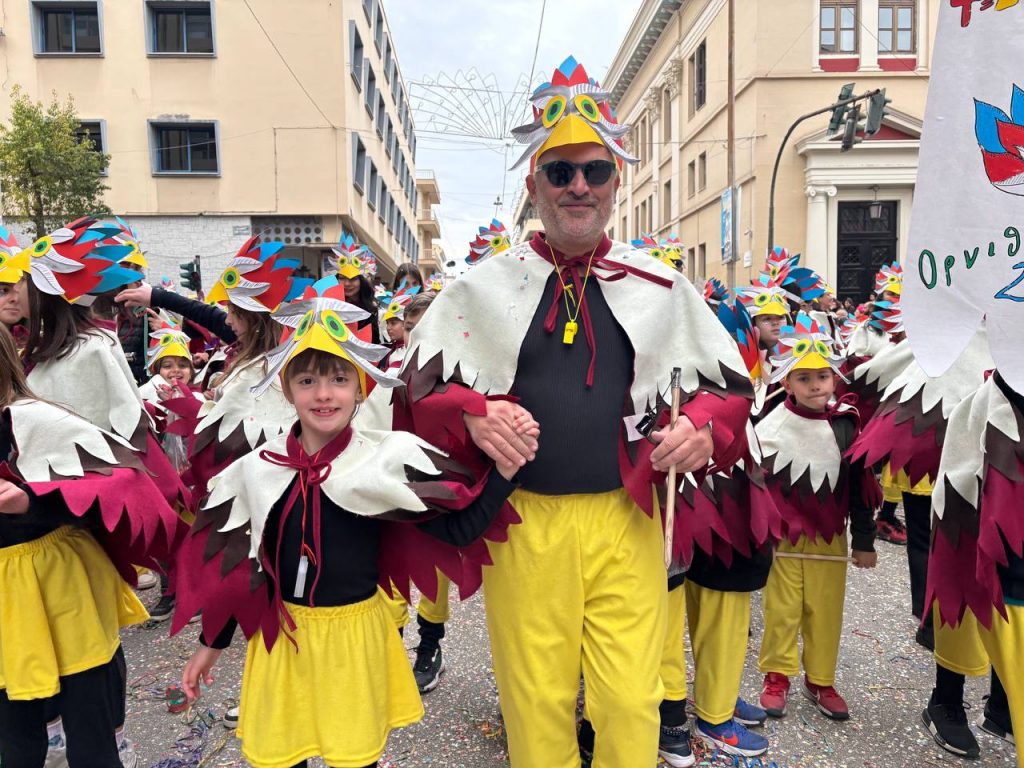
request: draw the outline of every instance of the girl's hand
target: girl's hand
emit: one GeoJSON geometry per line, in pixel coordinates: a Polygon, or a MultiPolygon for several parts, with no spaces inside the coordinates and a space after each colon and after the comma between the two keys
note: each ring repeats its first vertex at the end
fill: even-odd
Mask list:
{"type": "Polygon", "coordinates": [[[138,287],[128,288],[118,293],[114,298],[114,302],[119,304],[123,303],[130,308],[141,307],[149,307],[151,303],[152,291],[152,287],[144,283],[138,287]]]}
{"type": "Polygon", "coordinates": [[[874,568],[877,564],[877,553],[852,550],[853,564],[859,568],[874,568]]]}
{"type": "Polygon", "coordinates": [[[20,515],[28,512],[30,504],[30,499],[28,494],[24,489],[17,485],[6,480],[0,479],[0,514],[15,515],[20,515]]]}
{"type": "Polygon", "coordinates": [[[173,387],[169,385],[156,385],[156,390],[158,397],[161,401],[167,400],[177,396],[173,387]]]}
{"type": "Polygon", "coordinates": [[[187,697],[190,702],[197,700],[201,693],[201,684],[212,685],[214,681],[211,671],[221,654],[221,650],[200,646],[195,652],[183,670],[181,683],[187,697]]]}

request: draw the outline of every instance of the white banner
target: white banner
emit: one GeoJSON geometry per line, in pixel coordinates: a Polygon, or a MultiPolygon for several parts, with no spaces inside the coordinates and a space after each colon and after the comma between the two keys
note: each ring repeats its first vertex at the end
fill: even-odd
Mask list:
{"type": "Polygon", "coordinates": [[[919,363],[931,376],[942,374],[956,359],[982,322],[987,322],[990,347],[999,370],[1018,392],[1024,392],[1024,193],[1024,69],[1020,55],[1024,32],[1024,2],[1013,0],[942,0],[938,25],[913,208],[902,299],[908,336],[919,363]]]}

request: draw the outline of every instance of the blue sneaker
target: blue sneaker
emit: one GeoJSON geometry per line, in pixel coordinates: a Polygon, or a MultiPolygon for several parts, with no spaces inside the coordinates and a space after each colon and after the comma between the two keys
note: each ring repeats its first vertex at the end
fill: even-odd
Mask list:
{"type": "Polygon", "coordinates": [[[727,754],[745,757],[755,757],[763,754],[767,751],[769,744],[767,739],[760,735],[751,732],[735,720],[730,720],[718,725],[713,725],[697,717],[696,733],[699,737],[715,749],[727,754]]]}
{"type": "Polygon", "coordinates": [[[761,726],[766,722],[768,715],[766,711],[760,707],[747,702],[738,696],[734,714],[734,720],[739,723],[745,726],[761,726]]]}

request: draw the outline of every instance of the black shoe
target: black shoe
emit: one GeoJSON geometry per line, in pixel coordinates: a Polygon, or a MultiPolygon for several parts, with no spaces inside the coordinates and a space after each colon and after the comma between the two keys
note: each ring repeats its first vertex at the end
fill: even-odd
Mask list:
{"type": "Polygon", "coordinates": [[[421,645],[417,650],[417,656],[413,668],[415,680],[420,693],[426,693],[436,688],[440,680],[440,675],[446,670],[441,647],[425,648],[421,645]]]}
{"type": "Polygon", "coordinates": [[[999,711],[992,708],[990,701],[986,701],[983,718],[980,724],[980,728],[987,733],[991,735],[1004,740],[1011,744],[1015,744],[1015,740],[1012,723],[1008,711],[999,711]]]}
{"type": "Polygon", "coordinates": [[[170,619],[173,614],[175,607],[175,598],[171,595],[163,595],[153,608],[149,609],[149,614],[151,619],[158,622],[170,619]]]}
{"type": "Polygon", "coordinates": [[[687,768],[694,765],[696,761],[690,745],[690,730],[685,726],[662,726],[660,728],[658,752],[660,757],[670,766],[674,768],[687,768]]]}
{"type": "Polygon", "coordinates": [[[935,646],[934,635],[934,630],[931,624],[930,623],[918,628],[915,635],[915,641],[930,652],[934,653],[935,646]]]}
{"type": "Polygon", "coordinates": [[[951,706],[939,703],[929,705],[922,713],[923,721],[936,743],[948,752],[964,758],[976,759],[980,757],[980,748],[969,726],[964,706],[951,706]]]}

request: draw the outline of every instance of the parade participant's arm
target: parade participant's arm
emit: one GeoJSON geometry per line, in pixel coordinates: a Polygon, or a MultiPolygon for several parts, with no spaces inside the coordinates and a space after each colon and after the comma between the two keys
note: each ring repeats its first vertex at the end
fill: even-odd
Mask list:
{"type": "Polygon", "coordinates": [[[193,300],[162,288],[143,285],[137,288],[130,288],[122,291],[115,296],[115,302],[122,302],[130,306],[140,306],[166,309],[179,315],[206,329],[227,343],[234,343],[238,338],[226,323],[226,313],[217,307],[193,300]]]}
{"type": "Polygon", "coordinates": [[[184,668],[182,675],[182,687],[189,701],[194,701],[200,697],[202,683],[209,686],[215,681],[211,671],[223,651],[203,646],[197,649],[184,668]]]}
{"type": "Polygon", "coordinates": [[[506,463],[505,468],[491,474],[480,496],[464,509],[444,514],[426,522],[417,524],[419,528],[435,538],[458,547],[467,546],[484,534],[495,520],[505,503],[517,486],[510,480],[519,469],[506,463]]]}
{"type": "Polygon", "coordinates": [[[485,401],[483,415],[475,415],[467,411],[463,417],[467,429],[473,442],[499,466],[503,464],[521,467],[535,458],[538,445],[536,437],[517,430],[516,423],[525,415],[529,419],[529,414],[520,406],[509,401],[485,401]]]}
{"type": "Polygon", "coordinates": [[[30,510],[30,498],[28,493],[20,486],[6,480],[0,479],[0,514],[9,515],[24,515],[30,510]]]}
{"type": "Polygon", "coordinates": [[[749,415],[750,401],[745,398],[731,395],[722,397],[708,393],[698,393],[695,397],[681,407],[681,417],[673,431],[666,428],[652,434],[652,439],[660,445],[651,453],[651,460],[654,470],[664,472],[674,463],[680,472],[692,472],[705,468],[711,459],[718,467],[728,467],[735,463],[747,451],[744,426],[749,415]]]}

